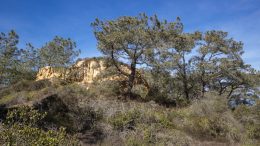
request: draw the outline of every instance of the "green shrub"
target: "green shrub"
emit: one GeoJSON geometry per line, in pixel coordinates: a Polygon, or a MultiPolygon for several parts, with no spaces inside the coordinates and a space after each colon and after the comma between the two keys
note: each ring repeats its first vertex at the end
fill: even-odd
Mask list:
{"type": "Polygon", "coordinates": [[[252,124],[248,124],[245,126],[247,131],[246,132],[249,138],[254,139],[260,140],[260,124],[250,123],[252,124]]]}
{"type": "Polygon", "coordinates": [[[113,127],[117,130],[121,130],[121,131],[125,129],[134,129],[135,126],[137,122],[140,117],[140,112],[136,110],[132,110],[125,113],[123,113],[121,112],[116,114],[109,119],[109,123],[113,125],[113,127]]]}
{"type": "Polygon", "coordinates": [[[32,108],[24,106],[25,107],[19,107],[19,108],[8,111],[7,117],[3,124],[2,125],[2,130],[0,134],[0,143],[3,145],[47,145],[51,146],[54,145],[67,146],[76,145],[80,145],[74,136],[67,135],[64,128],[60,128],[59,130],[49,130],[45,131],[41,129],[38,125],[38,121],[39,122],[44,118],[46,114],[42,114],[37,111],[38,110],[33,110],[32,108]]]}
{"type": "Polygon", "coordinates": [[[70,97],[78,99],[81,99],[85,97],[89,97],[89,92],[85,86],[80,85],[76,83],[71,83],[73,84],[67,84],[69,85],[62,86],[56,89],[55,93],[59,95],[61,97],[70,97]]]}
{"type": "Polygon", "coordinates": [[[236,108],[233,113],[235,117],[238,121],[242,123],[245,128],[246,132],[248,138],[253,139],[255,139],[260,140],[260,102],[257,102],[256,106],[248,107],[244,105],[241,105],[236,108]]]}
{"type": "Polygon", "coordinates": [[[175,126],[173,122],[170,120],[173,120],[169,116],[168,112],[163,111],[159,110],[155,111],[144,111],[144,112],[141,117],[141,123],[152,124],[157,124],[163,127],[164,128],[172,129],[176,127],[175,126]]]}
{"type": "Polygon", "coordinates": [[[168,94],[166,93],[168,92],[166,92],[160,88],[155,86],[151,86],[147,95],[147,100],[152,100],[158,103],[162,103],[163,104],[167,103],[171,103],[171,98],[169,98],[168,94]]]}
{"type": "Polygon", "coordinates": [[[121,89],[120,83],[119,81],[115,81],[105,80],[107,81],[98,82],[100,81],[95,82],[90,86],[88,90],[90,93],[92,97],[102,97],[111,98],[111,97],[113,98],[121,95],[123,89],[121,89]]]}
{"type": "Polygon", "coordinates": [[[161,125],[157,124],[138,124],[135,131],[127,133],[127,135],[125,139],[125,144],[131,146],[139,146],[156,145],[160,146],[169,145],[180,146],[191,145],[191,143],[192,139],[186,134],[182,132],[175,129],[170,129],[172,130],[166,129],[164,129],[161,125]]]}
{"type": "Polygon", "coordinates": [[[137,95],[143,99],[147,99],[146,98],[148,94],[148,89],[143,85],[135,85],[132,89],[132,93],[136,95],[137,95]]]}
{"type": "Polygon", "coordinates": [[[236,120],[227,106],[227,100],[224,98],[213,95],[215,94],[210,94],[205,99],[198,101],[189,107],[189,109],[190,115],[186,118],[188,118],[189,122],[186,128],[188,128],[186,130],[191,133],[194,133],[194,136],[199,138],[206,139],[212,139],[233,142],[237,142],[242,140],[243,138],[242,129],[243,131],[242,125],[236,120]]]}
{"type": "Polygon", "coordinates": [[[181,97],[176,98],[176,105],[179,107],[187,107],[190,103],[190,101],[185,98],[181,96],[181,97]]]}
{"type": "Polygon", "coordinates": [[[238,126],[234,125],[237,123],[230,118],[229,117],[230,115],[225,116],[221,116],[213,115],[215,116],[203,117],[193,117],[192,122],[193,122],[192,125],[193,132],[205,138],[213,138],[221,140],[228,140],[240,141],[241,137],[240,132],[241,132],[238,126]]]}
{"type": "Polygon", "coordinates": [[[14,94],[8,94],[10,95],[6,95],[0,98],[0,105],[5,104],[11,101],[16,98],[16,95],[14,94]]]}
{"type": "Polygon", "coordinates": [[[86,98],[82,92],[85,92],[82,88],[82,90],[80,89],[75,88],[69,87],[64,87],[58,90],[57,94],[53,94],[43,99],[38,103],[34,105],[37,109],[39,109],[44,112],[48,112],[45,118],[44,119],[48,124],[46,125],[50,125],[52,124],[57,126],[58,127],[63,126],[61,127],[66,127],[66,131],[73,133],[82,131],[87,130],[92,130],[96,123],[98,121],[102,119],[102,111],[100,110],[94,110],[93,108],[86,105],[82,105],[81,101],[85,98],[86,98]],[[78,90],[82,91],[80,92],[76,90],[78,90]]]}
{"type": "Polygon", "coordinates": [[[38,91],[43,89],[47,87],[51,87],[52,85],[53,84],[49,81],[47,80],[33,81],[23,80],[19,82],[17,82],[17,83],[5,88],[1,90],[0,91],[0,98],[2,97],[14,95],[16,93],[23,92],[38,91]]]}
{"type": "Polygon", "coordinates": [[[16,123],[18,123],[24,125],[32,126],[36,126],[37,122],[43,119],[46,115],[46,113],[40,113],[36,110],[34,110],[31,108],[26,106],[22,106],[22,107],[15,108],[11,110],[9,110],[5,121],[4,124],[7,125],[12,125],[16,123]]]}
{"type": "Polygon", "coordinates": [[[11,86],[12,89],[14,89],[12,90],[17,92],[24,91],[35,91],[40,90],[47,87],[51,86],[52,84],[51,82],[47,80],[31,81],[25,80],[23,80],[11,86]]]}

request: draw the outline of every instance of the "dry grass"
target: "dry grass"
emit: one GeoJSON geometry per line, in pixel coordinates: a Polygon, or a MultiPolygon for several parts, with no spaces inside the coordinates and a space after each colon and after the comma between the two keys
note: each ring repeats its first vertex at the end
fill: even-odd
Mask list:
{"type": "MultiPolygon", "coordinates": [[[[17,90],[11,94],[6,94],[7,98],[2,98],[0,101],[11,104],[31,102],[38,102],[50,95],[57,95],[70,110],[74,112],[72,118],[79,122],[80,115],[85,115],[77,109],[91,109],[88,116],[95,115],[99,115],[102,117],[95,121],[90,131],[90,135],[82,133],[81,140],[88,139],[87,142],[98,131],[103,137],[95,140],[95,145],[175,145],[179,146],[194,145],[255,145],[259,144],[259,125],[260,120],[259,103],[254,107],[247,107],[241,106],[234,111],[230,110],[227,105],[227,99],[219,96],[214,93],[208,93],[205,98],[193,102],[190,106],[181,108],[167,107],[158,104],[152,101],[148,102],[140,102],[133,100],[120,100],[117,93],[113,93],[114,88],[118,91],[117,86],[113,87],[110,83],[102,87],[99,83],[96,87],[92,87],[88,90],[80,85],[76,84],[58,85],[41,88],[33,88],[34,90],[17,90]],[[14,95],[27,96],[23,98],[13,97],[14,95]]],[[[83,124],[74,122],[74,126],[83,124]]],[[[61,123],[67,123],[61,118],[61,123]]]]}

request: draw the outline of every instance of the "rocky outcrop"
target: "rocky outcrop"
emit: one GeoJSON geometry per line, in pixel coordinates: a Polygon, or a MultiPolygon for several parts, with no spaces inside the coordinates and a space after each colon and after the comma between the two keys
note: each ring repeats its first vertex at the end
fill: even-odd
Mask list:
{"type": "Polygon", "coordinates": [[[55,68],[48,66],[41,68],[37,74],[37,76],[36,80],[50,79],[53,78],[64,78],[64,72],[67,71],[63,68],[55,68]]]}
{"type": "Polygon", "coordinates": [[[58,78],[67,80],[73,82],[81,82],[86,84],[91,83],[93,82],[95,77],[97,77],[100,72],[106,69],[104,62],[102,59],[86,59],[78,61],[72,67],[66,68],[56,68],[48,66],[44,67],[40,69],[37,75],[37,80],[47,79],[58,78]]]}
{"type": "MultiPolygon", "coordinates": [[[[55,68],[48,66],[40,69],[37,75],[37,80],[50,79],[56,78],[63,79],[70,82],[76,82],[87,85],[93,83],[101,73],[103,73],[109,69],[111,69],[111,66],[107,65],[104,58],[91,58],[89,59],[84,59],[76,62],[75,64],[68,68],[55,68]]],[[[116,74],[114,74],[101,78],[97,79],[101,81],[104,80],[125,80],[126,78],[125,76],[116,74]]],[[[136,80],[136,84],[142,84],[148,87],[147,83],[142,76],[138,71],[136,80]]],[[[127,72],[131,72],[130,71],[126,65],[121,65],[121,69],[127,72]]]]}

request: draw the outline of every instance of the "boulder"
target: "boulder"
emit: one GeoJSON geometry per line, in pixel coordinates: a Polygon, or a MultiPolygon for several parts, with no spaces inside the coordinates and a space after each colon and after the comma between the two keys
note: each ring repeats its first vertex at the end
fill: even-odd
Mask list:
{"type": "Polygon", "coordinates": [[[248,98],[241,95],[243,94],[237,94],[239,95],[235,94],[237,95],[232,95],[229,101],[228,100],[228,105],[231,109],[235,109],[237,106],[242,104],[248,106],[252,106],[256,105],[256,100],[252,98],[248,98]]]}

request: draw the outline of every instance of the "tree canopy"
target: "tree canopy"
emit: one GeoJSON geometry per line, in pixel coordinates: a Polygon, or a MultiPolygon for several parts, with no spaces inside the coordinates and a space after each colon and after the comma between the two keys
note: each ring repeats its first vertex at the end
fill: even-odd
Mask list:
{"type": "Polygon", "coordinates": [[[144,63],[145,55],[149,50],[154,45],[152,41],[153,34],[152,25],[149,20],[147,16],[143,14],[138,15],[140,16],[134,17],[128,17],[128,16],[117,18],[119,19],[108,21],[100,21],[98,18],[92,25],[94,28],[94,33],[98,41],[98,49],[105,55],[110,58],[120,74],[122,74],[128,77],[128,87],[127,92],[130,96],[136,74],[137,65],[140,65],[144,63]],[[129,65],[130,72],[123,70],[120,66],[119,61],[129,65]]]}
{"type": "Polygon", "coordinates": [[[72,64],[77,56],[79,55],[80,51],[78,50],[76,50],[76,43],[70,39],[65,39],[61,37],[56,36],[53,40],[47,43],[41,48],[39,50],[40,65],[43,66],[62,67],[66,67],[72,64]]]}
{"type": "Polygon", "coordinates": [[[188,101],[193,98],[203,97],[204,93],[210,90],[217,90],[220,95],[228,92],[229,97],[235,89],[248,86],[250,81],[246,76],[250,74],[254,74],[254,70],[247,64],[245,64],[242,58],[243,50],[243,46],[242,42],[229,38],[227,32],[212,30],[204,32],[199,31],[188,33],[184,32],[184,26],[179,17],[173,22],[169,22],[165,20],[159,20],[157,16],[148,17],[144,13],[137,16],[124,16],[114,20],[104,21],[97,19],[92,25],[94,29],[94,33],[98,42],[98,48],[103,54],[109,58],[116,67],[119,73],[128,77],[128,88],[127,92],[129,96],[133,87],[133,82],[135,78],[136,71],[140,65],[144,65],[153,75],[154,85],[164,87],[164,92],[173,93],[175,97],[184,98],[188,101]],[[120,61],[128,65],[131,72],[125,72],[120,66],[120,61]],[[158,84],[164,75],[171,82],[167,82],[167,86],[158,84]],[[162,72],[162,76],[158,75],[162,72]]]}
{"type": "Polygon", "coordinates": [[[81,50],[76,50],[76,46],[75,42],[70,39],[65,39],[61,37],[56,36],[53,40],[48,43],[41,48],[35,48],[31,43],[27,43],[25,48],[20,48],[16,45],[19,43],[19,37],[13,29],[8,34],[2,33],[0,35],[0,85],[4,85],[4,86],[12,84],[23,79],[30,80],[35,79],[35,76],[40,68],[45,66],[60,67],[66,67],[72,64],[75,60],[75,59],[79,54],[81,50]]]}

